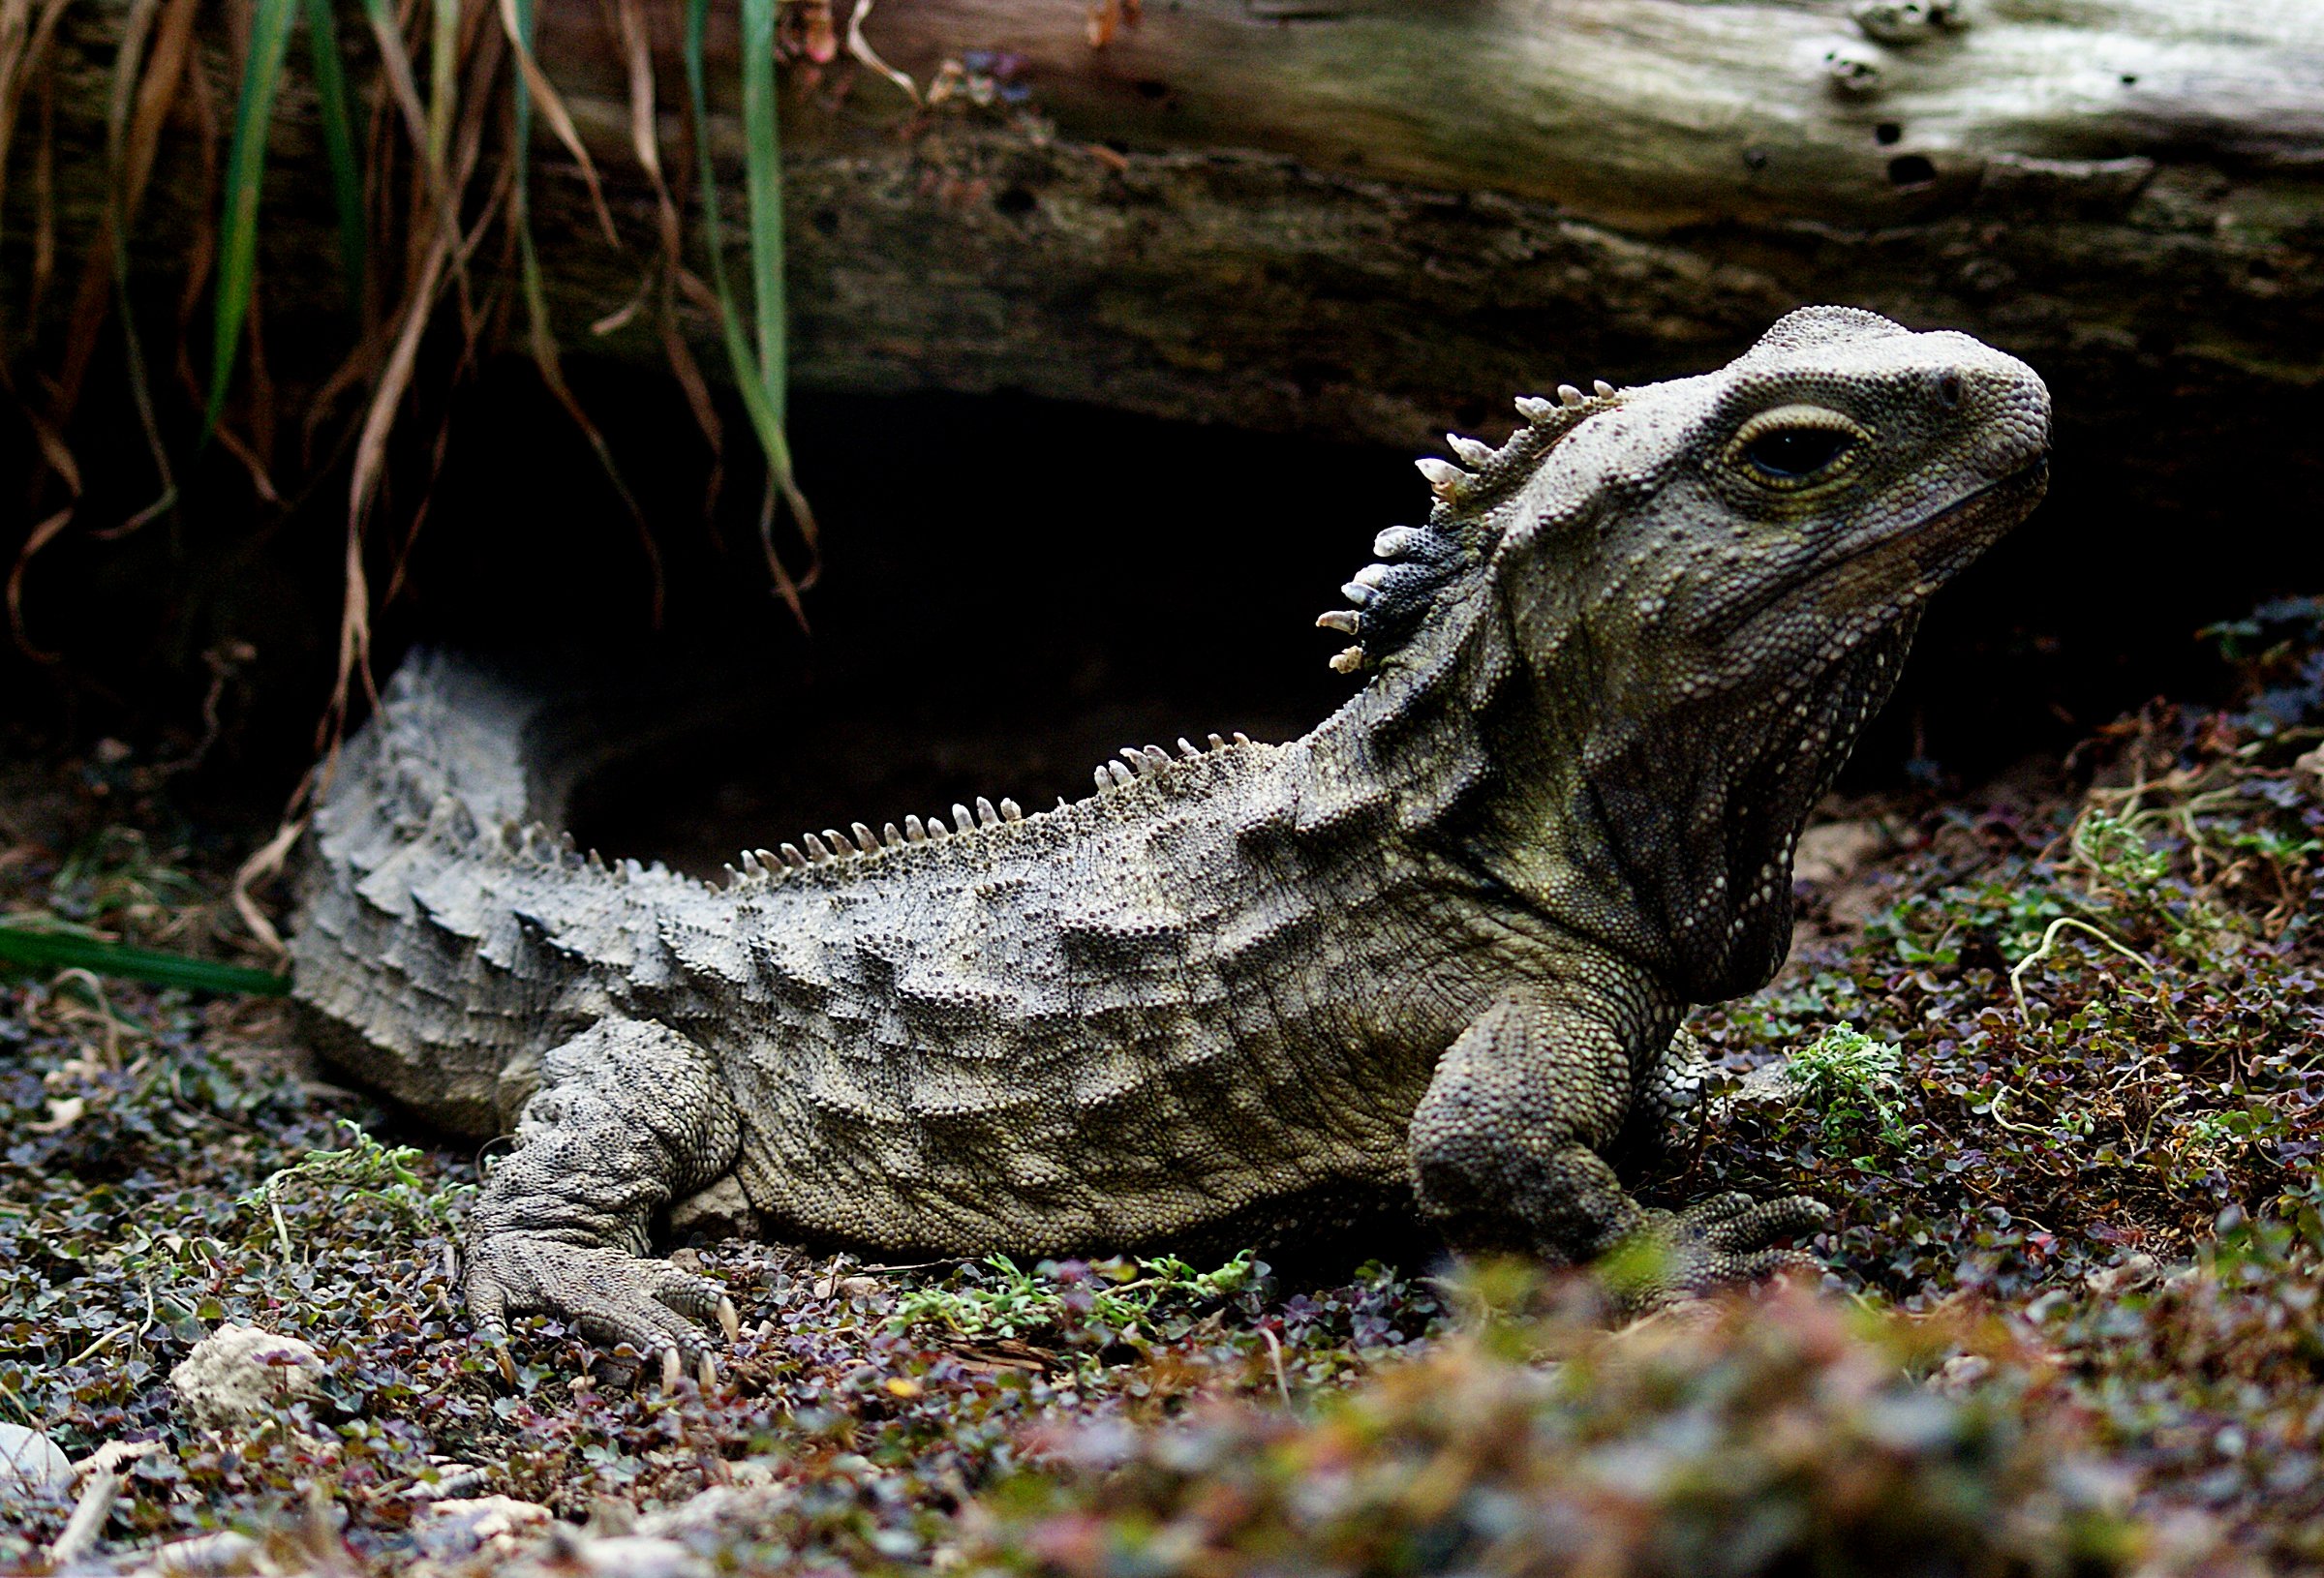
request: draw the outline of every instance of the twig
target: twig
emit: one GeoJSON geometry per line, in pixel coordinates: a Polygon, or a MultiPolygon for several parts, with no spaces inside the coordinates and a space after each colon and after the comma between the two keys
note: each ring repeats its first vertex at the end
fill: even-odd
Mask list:
{"type": "Polygon", "coordinates": [[[48,1550],[47,1559],[51,1568],[60,1569],[76,1565],[94,1553],[105,1524],[117,1498],[121,1483],[120,1475],[107,1470],[90,1473],[65,1528],[48,1550]]]}
{"type": "Polygon", "coordinates": [[[5,1380],[0,1380],[0,1400],[8,1404],[26,1426],[37,1430],[42,1422],[30,1410],[27,1404],[5,1380]]]}
{"type": "Polygon", "coordinates": [[[94,999],[97,1015],[104,1033],[104,1056],[106,1068],[118,1073],[123,1067],[120,1052],[120,1025],[113,1015],[102,981],[86,967],[75,966],[59,971],[53,983],[60,987],[68,979],[82,986],[94,999]]]}
{"type": "Polygon", "coordinates": [[[2025,973],[2034,965],[2052,955],[2060,931],[2069,927],[2083,932],[2146,971],[2156,983],[2156,1005],[2177,1025],[2178,1017],[2163,999],[2161,975],[2150,961],[2092,924],[2072,917],[2060,917],[2050,923],[2037,949],[2021,960],[2009,973],[2009,985],[2023,1023],[2031,1024],[2030,1012],[2022,983],[2025,973]]]}
{"type": "Polygon", "coordinates": [[[126,1323],[107,1331],[67,1361],[67,1367],[77,1366],[108,1345],[116,1338],[133,1332],[136,1328],[126,1323]]]}
{"type": "Polygon", "coordinates": [[[2150,1144],[2155,1124],[2163,1113],[2184,1105],[2186,1100],[2186,1092],[2182,1091],[2173,1095],[2170,1100],[2158,1104],[2152,1109],[2141,1134],[2140,1144],[2142,1150],[2150,1144]]]}
{"type": "Polygon", "coordinates": [[[253,889],[280,873],[308,821],[301,804],[313,789],[315,780],[312,769],[293,792],[283,820],[273,835],[237,868],[229,891],[232,907],[259,945],[277,958],[287,958],[289,950],[275,926],[260,908],[253,889]]]}
{"type": "Polygon", "coordinates": [[[863,31],[865,22],[872,8],[873,0],[856,0],[846,30],[846,48],[852,57],[890,81],[906,94],[916,107],[922,104],[921,95],[912,77],[886,62],[870,44],[863,31]]]}
{"type": "Polygon", "coordinates": [[[1259,1333],[1269,1349],[1273,1373],[1282,1402],[1287,1409],[1293,1405],[1287,1380],[1280,1341],[1272,1329],[1260,1325],[1259,1333]]]}
{"type": "Polygon", "coordinates": [[[2002,1115],[2002,1106],[2005,1097],[2012,1093],[2009,1087],[2001,1087],[1996,1090],[1987,1109],[1986,1115],[1990,1121],[2004,1131],[2037,1137],[2044,1136],[2048,1132],[2038,1127],[2012,1122],[2002,1115]]]}

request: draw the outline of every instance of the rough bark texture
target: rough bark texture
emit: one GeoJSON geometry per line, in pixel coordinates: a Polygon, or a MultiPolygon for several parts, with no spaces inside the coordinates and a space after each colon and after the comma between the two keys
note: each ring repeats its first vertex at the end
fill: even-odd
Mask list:
{"type": "MultiPolygon", "coordinates": [[[[1859,20],[1835,0],[1704,5],[1684,0],[1176,0],[1092,48],[1084,8],[1061,0],[888,0],[867,21],[871,43],[924,85],[960,60],[1030,90],[1022,107],[975,107],[964,94],[929,112],[852,61],[791,73],[786,117],[795,379],[806,389],[1006,388],[1168,414],[1415,443],[1451,423],[1501,422],[1505,394],[1599,373],[1623,382],[1722,359],[1790,305],[1831,299],[1968,329],[2045,366],[2079,417],[2140,443],[2155,382],[2259,396],[2310,388],[2324,360],[2324,12],[2303,0],[1967,0],[1959,27],[1859,20]]],[[[542,6],[541,56],[596,153],[633,251],[598,241],[565,157],[543,135],[539,197],[552,301],[568,341],[643,363],[660,354],[647,317],[594,340],[581,328],[632,299],[653,234],[651,195],[628,152],[629,94],[607,7],[563,0],[542,6]]],[[[269,192],[269,311],[330,306],[335,288],[319,161],[294,68],[269,192]]],[[[114,8],[72,23],[60,137],[100,114],[114,8]]],[[[678,4],[651,0],[667,163],[682,170],[678,4]]],[[[713,8],[714,143],[732,175],[733,17],[713,8]]],[[[66,229],[94,213],[98,161],[65,157],[57,175],[66,229]]],[[[183,228],[182,184],[159,195],[140,256],[178,260],[152,238],[183,228]]]]}
{"type": "MultiPolygon", "coordinates": [[[[1054,137],[970,114],[908,120],[900,94],[880,81],[841,68],[790,116],[797,377],[808,387],[1008,387],[1166,413],[1418,441],[1511,392],[1600,373],[1621,379],[1676,371],[1735,351],[1788,307],[1827,299],[1966,328],[2046,365],[2121,372],[2307,387],[2324,361],[2318,250],[2324,243],[2324,13],[2291,0],[2234,6],[2165,0],[1967,6],[1967,25],[1887,45],[1840,4],[1577,0],[1397,5],[1376,0],[1200,0],[1160,8],[1092,50],[1081,7],[1012,0],[901,0],[873,14],[872,42],[923,82],[973,48],[1012,51],[1054,137]]],[[[543,46],[616,169],[625,100],[603,29],[584,8],[566,6],[543,46]]],[[[618,271],[596,279],[577,247],[561,256],[574,318],[604,312],[627,290],[618,271]]]]}

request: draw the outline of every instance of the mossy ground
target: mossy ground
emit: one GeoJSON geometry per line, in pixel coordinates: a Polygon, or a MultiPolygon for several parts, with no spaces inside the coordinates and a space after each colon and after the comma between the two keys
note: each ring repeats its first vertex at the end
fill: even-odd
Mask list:
{"type": "MultiPolygon", "coordinates": [[[[1255,1262],[881,1267],[733,1242],[686,1250],[732,1285],[747,1329],[716,1385],[640,1380],[553,1321],[526,1321],[504,1350],[468,1332],[451,1281],[456,1226],[479,1165],[314,1077],[278,1005],[209,1001],[76,975],[7,981],[0,1001],[0,1418],[39,1428],[79,1458],[113,1441],[157,1443],[126,1467],[103,1558],[230,1526],[279,1566],[606,1569],[658,1560],[749,1570],[985,1569],[1071,1573],[1404,1572],[2160,1571],[2323,1564],[2324,958],[2313,888],[2324,826],[2317,608],[2285,604],[2244,630],[2246,698],[2218,712],[2156,706],[1983,795],[1848,806],[1860,862],[1808,882],[1794,960],[1768,991],[1697,1017],[1726,1080],[1698,1147],[1646,1183],[1665,1201],[1728,1188],[1813,1193],[1837,1207],[1822,1289],[1781,1290],[1612,1333],[1588,1284],[1503,1267],[1363,1266],[1296,1287],[1255,1262]],[[321,1391],[240,1431],[196,1430],[166,1385],[170,1367],[223,1320],[302,1336],[323,1355],[321,1391]],[[490,1538],[489,1495],[541,1503],[572,1532],[490,1538]],[[1789,1059],[1788,1081],[1741,1078],[1789,1059]]],[[[161,778],[118,761],[16,780],[0,800],[0,912],[39,911],[179,950],[225,947],[217,848],[169,824],[161,778]]],[[[74,1505],[63,1490],[0,1506],[0,1564],[37,1569],[74,1505]]]]}

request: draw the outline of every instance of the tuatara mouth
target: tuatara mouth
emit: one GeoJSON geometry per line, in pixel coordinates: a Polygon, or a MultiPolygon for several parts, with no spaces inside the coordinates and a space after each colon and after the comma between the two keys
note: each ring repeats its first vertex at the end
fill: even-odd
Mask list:
{"type": "Polygon", "coordinates": [[[2004,531],[2024,518],[2046,490],[2049,460],[2046,452],[2016,470],[1993,480],[1942,509],[1908,527],[1855,545],[1819,571],[1816,578],[1821,581],[1882,553],[1934,547],[1947,561],[1923,567],[1948,576],[1967,561],[1959,557],[1965,549],[1972,557],[2001,533],[1981,530],[1999,514],[2009,517],[2000,530],[2004,531]]]}
{"type": "Polygon", "coordinates": [[[1773,606],[1796,600],[1806,588],[1826,586],[1886,556],[1923,555],[1920,575],[1947,579],[2033,509],[2046,489],[2049,460],[2046,453],[2016,470],[1991,481],[1937,512],[1905,527],[1851,545],[1817,568],[1806,581],[1773,585],[1760,590],[1728,612],[1728,630],[1740,630],[1773,606]],[[2007,517],[1999,531],[1983,530],[1998,516],[2007,517]]]}

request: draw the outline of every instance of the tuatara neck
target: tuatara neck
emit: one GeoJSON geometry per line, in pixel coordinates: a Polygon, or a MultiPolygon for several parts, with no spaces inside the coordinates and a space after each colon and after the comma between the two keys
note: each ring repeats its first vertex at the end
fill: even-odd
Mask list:
{"type": "Polygon", "coordinates": [[[1581,617],[1526,659],[1515,612],[1490,588],[1480,588],[1428,657],[1389,666],[1298,747],[1302,823],[1331,824],[1322,807],[1361,803],[1392,808],[1393,835],[1481,897],[1642,965],[1681,1002],[1716,1001],[1763,985],[1787,952],[1791,917],[1791,859],[1799,833],[1894,680],[1918,620],[1910,617],[1849,649],[1805,653],[1782,685],[1709,683],[1684,659],[1657,661],[1581,617]]]}

